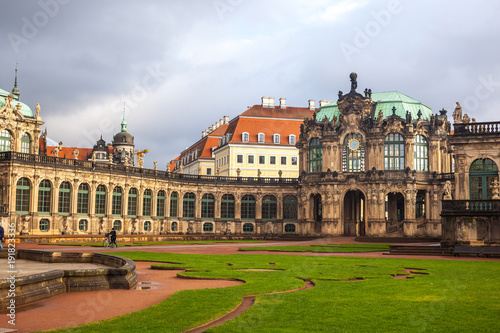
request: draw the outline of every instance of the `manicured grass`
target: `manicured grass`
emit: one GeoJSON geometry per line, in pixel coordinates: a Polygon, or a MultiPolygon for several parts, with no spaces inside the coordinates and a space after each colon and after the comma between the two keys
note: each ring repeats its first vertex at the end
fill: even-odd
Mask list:
{"type": "MultiPolygon", "coordinates": [[[[82,246],[99,247],[103,247],[103,242],[98,243],[96,242],[90,242],[88,243],[84,242],[81,242],[77,243],[40,243],[37,245],[50,245],[55,246],[53,245],[62,246],[82,246]]],[[[131,246],[134,244],[128,243],[118,243],[118,246],[131,246]]]]}
{"type": "Polygon", "coordinates": [[[256,240],[216,240],[212,241],[204,240],[199,240],[197,241],[171,241],[149,242],[134,242],[133,245],[169,245],[176,244],[195,245],[225,243],[263,243],[266,241],[256,240]]]}
{"type": "Polygon", "coordinates": [[[500,273],[500,261],[419,260],[386,258],[361,258],[267,255],[199,255],[135,252],[115,253],[136,260],[163,261],[167,264],[157,264],[174,268],[186,268],[182,275],[193,277],[237,279],[247,281],[242,285],[227,288],[180,291],[159,304],[143,310],[123,316],[62,331],[71,332],[179,332],[215,319],[237,306],[241,301],[243,296],[295,289],[304,286],[303,279],[310,279],[317,285],[311,289],[289,293],[257,296],[255,304],[243,314],[231,321],[208,331],[213,332],[417,332],[427,331],[448,332],[497,332],[500,313],[500,292],[498,288],[498,277],[500,273]],[[394,279],[391,275],[404,273],[405,267],[427,275],[416,275],[410,279],[394,279]],[[245,269],[263,269],[275,269],[272,271],[245,271],[245,269]],[[351,281],[358,277],[366,280],[351,281]]]}
{"type": "Polygon", "coordinates": [[[285,252],[302,252],[325,253],[347,253],[370,252],[376,252],[389,251],[389,244],[327,244],[325,245],[295,246],[275,246],[253,247],[245,247],[239,248],[239,251],[262,251],[285,252]]]}
{"type": "MultiPolygon", "coordinates": [[[[171,241],[149,242],[144,242],[122,243],[118,243],[119,246],[134,246],[157,245],[199,245],[206,244],[229,243],[263,243],[266,241],[252,240],[230,240],[208,241],[201,240],[199,241],[171,241]]],[[[73,243],[70,242],[66,243],[40,243],[37,245],[47,245],[70,246],[84,246],[99,247],[103,247],[103,243],[89,242],[77,242],[73,243]]]]}

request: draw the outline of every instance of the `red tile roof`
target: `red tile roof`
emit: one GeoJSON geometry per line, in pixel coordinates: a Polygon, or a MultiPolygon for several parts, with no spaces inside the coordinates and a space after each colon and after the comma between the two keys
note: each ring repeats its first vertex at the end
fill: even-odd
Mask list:
{"type": "Polygon", "coordinates": [[[244,112],[242,113],[240,117],[255,117],[278,118],[304,119],[307,117],[311,118],[313,114],[316,110],[310,110],[309,108],[301,107],[287,107],[283,109],[278,106],[274,106],[274,108],[265,108],[260,105],[254,105],[244,112]]]}

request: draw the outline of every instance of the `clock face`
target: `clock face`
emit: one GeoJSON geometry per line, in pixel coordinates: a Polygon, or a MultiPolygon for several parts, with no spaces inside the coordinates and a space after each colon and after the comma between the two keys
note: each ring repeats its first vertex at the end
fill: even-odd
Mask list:
{"type": "Polygon", "coordinates": [[[360,147],[360,143],[358,139],[354,138],[352,139],[350,139],[348,143],[348,146],[351,151],[358,151],[358,150],[360,147]]]}

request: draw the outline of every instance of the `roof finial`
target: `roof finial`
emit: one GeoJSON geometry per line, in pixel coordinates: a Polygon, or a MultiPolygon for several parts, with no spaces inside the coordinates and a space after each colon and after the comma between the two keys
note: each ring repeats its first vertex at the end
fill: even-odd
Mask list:
{"type": "Polygon", "coordinates": [[[125,119],[125,103],[124,101],[123,114],[123,119],[121,123],[121,131],[124,132],[127,130],[127,123],[125,119]]]}
{"type": "Polygon", "coordinates": [[[17,67],[18,63],[16,62],[14,63],[16,67],[15,68],[15,79],[14,88],[12,90],[12,94],[14,95],[14,99],[18,101],[20,96],[20,93],[18,88],[17,87],[17,73],[18,69],[17,67]]]}

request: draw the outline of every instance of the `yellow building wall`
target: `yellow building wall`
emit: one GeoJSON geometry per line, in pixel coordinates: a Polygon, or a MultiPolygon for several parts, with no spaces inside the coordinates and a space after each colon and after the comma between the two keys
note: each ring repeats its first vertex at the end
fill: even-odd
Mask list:
{"type": "Polygon", "coordinates": [[[240,177],[257,177],[259,169],[261,172],[260,177],[271,177],[278,178],[281,169],[283,178],[297,178],[299,175],[298,157],[299,153],[298,149],[292,146],[251,145],[227,145],[217,150],[215,154],[216,166],[218,162],[219,175],[224,176],[237,176],[237,169],[240,169],[240,177]],[[237,158],[238,155],[243,155],[243,163],[238,163],[237,158]],[[281,157],[286,157],[286,164],[281,164],[281,157]],[[264,157],[265,163],[260,164],[260,156],[264,157]],[[292,166],[292,157],[297,160],[296,164],[292,166]],[[249,156],[253,156],[253,163],[249,163],[249,156]],[[275,164],[271,164],[271,157],[275,157],[275,164]]]}

